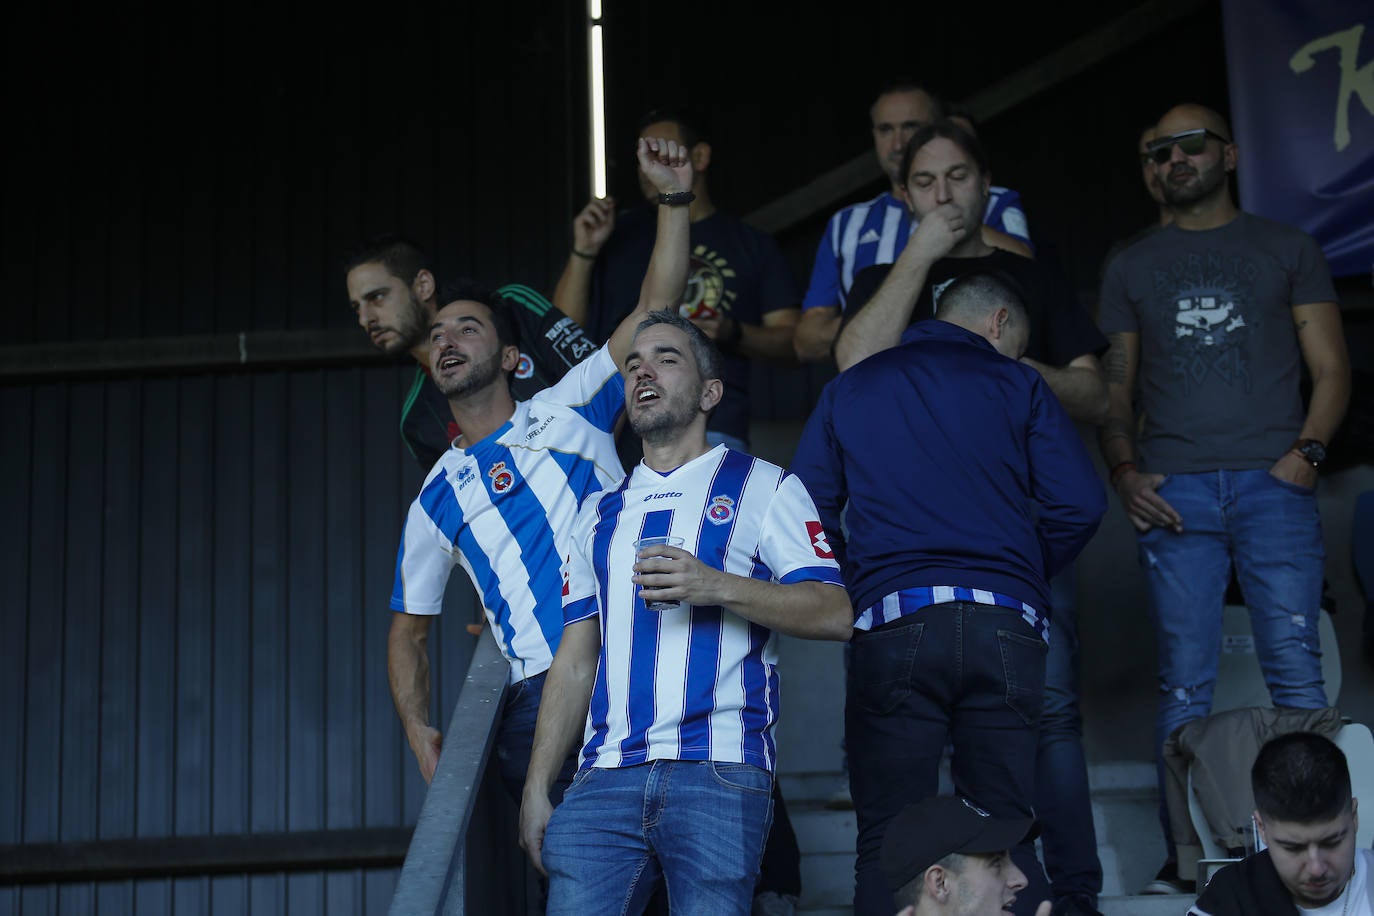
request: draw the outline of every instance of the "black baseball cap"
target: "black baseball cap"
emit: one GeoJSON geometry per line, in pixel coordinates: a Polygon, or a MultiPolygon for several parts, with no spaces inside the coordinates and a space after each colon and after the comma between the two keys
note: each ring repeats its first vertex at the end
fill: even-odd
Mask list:
{"type": "Polygon", "coordinates": [[[929,867],[950,854],[990,854],[1004,851],[1034,838],[1040,831],[1032,818],[998,818],[960,796],[931,796],[905,807],[886,825],[880,856],[880,864],[890,890],[895,892],[925,872],[929,867]]]}

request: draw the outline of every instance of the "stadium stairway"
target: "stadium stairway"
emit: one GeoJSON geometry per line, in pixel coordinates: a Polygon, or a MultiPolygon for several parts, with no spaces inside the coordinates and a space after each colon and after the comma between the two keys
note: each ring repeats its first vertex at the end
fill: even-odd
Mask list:
{"type": "MultiPolygon", "coordinates": [[[[784,708],[778,730],[780,782],[802,854],[802,894],[797,912],[806,916],[851,916],[856,823],[853,811],[827,809],[826,803],[842,783],[840,739],[843,707],[843,647],[839,644],[814,642],[783,637],[779,654],[784,708]]],[[[1104,870],[1104,888],[1100,908],[1106,916],[1183,916],[1193,897],[1134,894],[1153,877],[1159,866],[1162,847],[1157,817],[1158,796],[1152,764],[1143,761],[1090,764],[1090,780],[1100,859],[1104,870]]],[[[952,791],[947,774],[942,775],[942,791],[952,791]]]]}

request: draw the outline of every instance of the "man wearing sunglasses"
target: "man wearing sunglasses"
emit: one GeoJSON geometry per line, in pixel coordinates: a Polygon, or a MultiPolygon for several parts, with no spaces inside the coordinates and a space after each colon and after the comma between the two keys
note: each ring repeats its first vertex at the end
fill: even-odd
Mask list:
{"type": "MultiPolygon", "coordinates": [[[[1320,663],[1318,624],[1325,554],[1314,488],[1326,448],[1347,407],[1351,374],[1334,287],[1322,251],[1308,233],[1243,212],[1232,199],[1228,178],[1240,158],[1225,119],[1209,108],[1185,103],[1166,112],[1146,150],[1175,221],[1120,251],[1105,267],[1099,319],[1112,344],[1105,362],[1111,406],[1098,436],[1113,487],[1137,532],[1158,641],[1160,696],[1155,732],[1156,753],[1177,727],[1210,714],[1218,667],[1225,593],[1233,565],[1250,614],[1256,654],[1276,707],[1319,708],[1327,705],[1320,663]],[[1302,405],[1300,385],[1304,368],[1312,380],[1308,404],[1302,405]],[[1133,403],[1137,381],[1144,424],[1138,435],[1133,403]]],[[[1146,891],[1192,890],[1179,876],[1180,861],[1161,808],[1167,853],[1165,866],[1146,891]]]]}

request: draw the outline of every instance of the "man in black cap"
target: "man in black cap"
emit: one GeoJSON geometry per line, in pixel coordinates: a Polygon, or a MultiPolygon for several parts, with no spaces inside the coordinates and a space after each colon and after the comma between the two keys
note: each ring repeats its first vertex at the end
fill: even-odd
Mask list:
{"type": "MultiPolygon", "coordinates": [[[[1009,857],[1009,848],[1033,839],[1038,831],[1030,818],[996,818],[966,798],[955,796],[931,796],[905,807],[887,826],[881,852],[881,868],[900,910],[897,916],[956,916],[989,916],[1009,912],[1018,892],[1026,887],[1028,879],[1009,857]]],[[[1045,900],[1036,911],[1036,916],[1048,916],[1052,904],[1045,900]]]]}

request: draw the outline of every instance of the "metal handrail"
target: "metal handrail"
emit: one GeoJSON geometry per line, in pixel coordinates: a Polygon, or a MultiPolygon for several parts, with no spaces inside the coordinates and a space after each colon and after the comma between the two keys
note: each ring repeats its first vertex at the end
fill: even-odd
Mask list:
{"type": "Polygon", "coordinates": [[[468,832],[485,772],[494,744],[511,667],[500,651],[489,628],[483,628],[446,732],[447,738],[433,778],[427,791],[389,910],[390,916],[411,916],[415,914],[464,914],[466,891],[465,867],[468,832]]]}

